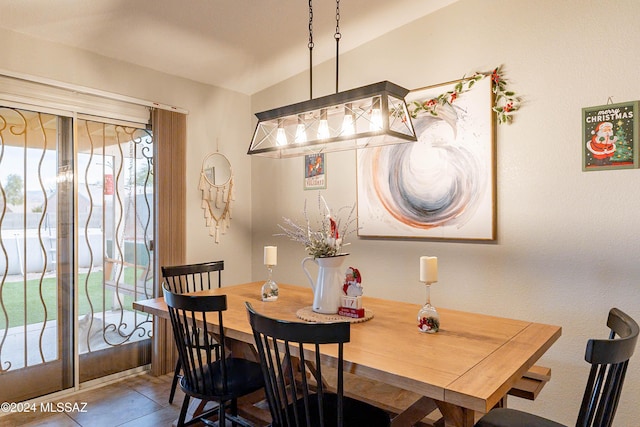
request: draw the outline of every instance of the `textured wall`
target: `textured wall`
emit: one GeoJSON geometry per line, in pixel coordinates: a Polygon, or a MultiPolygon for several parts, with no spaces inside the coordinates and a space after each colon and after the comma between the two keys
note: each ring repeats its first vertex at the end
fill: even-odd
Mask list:
{"type": "MultiPolygon", "coordinates": [[[[494,243],[476,243],[352,238],[350,263],[362,271],[366,294],[423,304],[424,290],[418,279],[419,255],[439,256],[439,282],[432,287],[432,302],[436,305],[562,325],[564,334],[540,362],[552,368],[552,380],[533,404],[512,397],[511,404],[573,425],[588,372],[583,358],[586,338],[606,336],[605,320],[609,308],[615,305],[640,320],[640,264],[639,169],[585,173],[581,171],[581,108],[606,103],[609,96],[616,102],[640,99],[638,80],[640,30],[635,22],[640,13],[640,3],[634,0],[610,2],[584,1],[509,1],[463,0],[341,56],[341,90],[387,79],[411,89],[441,83],[503,64],[512,88],[524,97],[524,104],[513,124],[497,128],[497,186],[498,240],[494,243]]],[[[264,278],[261,248],[264,244],[278,244],[280,261],[275,273],[275,280],[307,283],[298,264],[304,255],[302,247],[273,235],[282,216],[299,217],[305,197],[313,207],[317,193],[302,191],[303,159],[252,159],[253,243],[253,279],[264,278]]],[[[336,208],[356,201],[355,153],[346,152],[327,155],[328,187],[323,193],[336,208]]],[[[299,76],[254,96],[252,110],[257,111],[306,98],[308,91],[306,76],[299,76]]],[[[630,366],[615,425],[636,426],[640,417],[640,355],[630,366]]],[[[323,64],[314,71],[314,94],[321,95],[333,92],[333,64],[323,64]]]]}
{"type": "MultiPolygon", "coordinates": [[[[640,99],[640,88],[637,84],[640,3],[635,0],[605,2],[569,0],[517,1],[463,0],[341,56],[340,88],[345,89],[387,79],[412,89],[448,81],[502,64],[514,88],[526,101],[514,124],[497,128],[498,238],[495,244],[409,240],[351,239],[351,264],[357,266],[363,275],[367,294],[423,304],[424,290],[418,282],[418,256],[438,255],[440,264],[439,281],[432,289],[434,305],[559,324],[564,334],[540,362],[553,368],[552,380],[533,404],[512,398],[509,404],[549,416],[568,424],[573,424],[586,377],[586,364],[582,361],[586,338],[605,335],[606,310],[615,305],[640,319],[639,269],[640,197],[637,187],[640,170],[581,172],[581,107],[605,104],[609,96],[616,102],[640,99]]],[[[0,30],[5,48],[0,56],[0,69],[27,73],[178,106],[189,110],[187,160],[189,168],[187,183],[188,258],[191,262],[222,258],[226,261],[225,284],[265,278],[261,246],[277,243],[280,259],[274,277],[277,281],[304,284],[306,280],[299,265],[304,255],[302,248],[274,235],[282,216],[299,216],[305,197],[313,207],[317,193],[302,191],[303,159],[272,160],[245,156],[253,126],[250,113],[308,98],[308,75],[301,75],[253,96],[251,106],[248,97],[0,30]],[[206,234],[197,186],[202,158],[215,148],[216,139],[231,161],[236,177],[236,200],[231,229],[216,246],[206,234]]],[[[355,153],[346,152],[327,155],[328,189],[323,192],[334,207],[352,204],[356,199],[355,153]]],[[[634,426],[640,418],[640,356],[630,366],[615,425],[634,426]]],[[[334,91],[334,63],[319,65],[314,73],[316,97],[334,91]]]]}

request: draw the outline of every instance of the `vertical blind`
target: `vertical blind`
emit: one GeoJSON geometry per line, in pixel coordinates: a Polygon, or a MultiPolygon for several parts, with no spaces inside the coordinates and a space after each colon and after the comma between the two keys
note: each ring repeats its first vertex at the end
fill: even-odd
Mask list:
{"type": "MultiPolygon", "coordinates": [[[[157,241],[156,254],[157,266],[183,264],[185,260],[186,246],[186,179],[186,115],[180,113],[157,109],[152,113],[152,125],[154,133],[154,143],[157,177],[155,181],[156,189],[156,237],[157,241]]],[[[152,360],[152,375],[162,375],[172,371],[175,366],[177,355],[174,350],[171,328],[166,320],[156,318],[154,325],[152,360]]],[[[157,296],[162,296],[162,281],[160,278],[157,282],[157,296]]],[[[161,273],[158,266],[154,277],[161,278],[161,273]]]]}

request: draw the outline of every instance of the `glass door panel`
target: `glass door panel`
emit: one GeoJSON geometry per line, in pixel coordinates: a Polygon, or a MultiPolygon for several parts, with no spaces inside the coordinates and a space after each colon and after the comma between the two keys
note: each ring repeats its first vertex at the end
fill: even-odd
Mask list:
{"type": "Polygon", "coordinates": [[[79,228],[78,234],[79,300],[78,336],[80,359],[80,382],[141,365],[140,360],[150,361],[152,317],[132,309],[132,302],[137,299],[153,298],[153,229],[152,216],[153,196],[152,139],[149,131],[133,127],[85,120],[78,120],[78,206],[79,228]]]}
{"type": "Polygon", "coordinates": [[[61,277],[71,277],[72,263],[65,261],[62,265],[58,262],[60,245],[65,241],[59,238],[60,229],[54,219],[62,189],[58,177],[58,163],[63,157],[56,154],[71,122],[70,118],[10,108],[0,108],[0,377],[4,385],[0,390],[0,401],[16,401],[64,389],[73,386],[72,361],[70,356],[71,331],[68,327],[72,281],[61,281],[61,277]]]}

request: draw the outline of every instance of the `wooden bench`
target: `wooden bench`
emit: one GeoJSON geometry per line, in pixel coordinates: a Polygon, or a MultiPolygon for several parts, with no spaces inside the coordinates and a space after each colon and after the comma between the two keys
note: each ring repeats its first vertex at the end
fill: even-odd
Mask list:
{"type": "Polygon", "coordinates": [[[551,369],[549,368],[535,365],[531,367],[508,393],[510,395],[530,400],[534,400],[547,382],[550,380],[551,374],[551,369]]]}
{"type": "MultiPolygon", "coordinates": [[[[391,425],[413,425],[418,427],[435,426],[441,426],[443,421],[440,413],[432,400],[406,390],[370,380],[345,372],[345,395],[361,400],[384,409],[395,417],[391,425]],[[430,413],[425,418],[420,417],[425,413],[430,413]]],[[[544,386],[550,379],[552,369],[534,365],[516,384],[507,394],[530,400],[534,400],[544,386]]]]}

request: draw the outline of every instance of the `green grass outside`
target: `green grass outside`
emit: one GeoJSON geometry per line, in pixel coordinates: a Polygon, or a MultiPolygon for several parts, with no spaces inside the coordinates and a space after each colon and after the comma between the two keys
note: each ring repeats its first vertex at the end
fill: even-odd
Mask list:
{"type": "MultiPolygon", "coordinates": [[[[56,320],[58,315],[57,302],[57,277],[43,278],[41,288],[39,278],[26,281],[26,314],[25,310],[25,285],[23,281],[13,282],[5,282],[0,290],[0,300],[6,311],[6,316],[0,305],[0,330],[5,329],[8,317],[9,328],[24,325],[26,316],[26,325],[43,322],[45,307],[47,312],[47,320],[56,320]],[[42,300],[44,300],[44,308],[40,294],[40,287],[42,291],[42,300]]],[[[102,284],[103,271],[95,271],[89,275],[85,273],[79,274],[79,293],[78,297],[79,307],[78,314],[81,316],[90,312],[89,298],[93,306],[93,312],[101,312],[103,308],[103,297],[105,301],[104,307],[106,311],[111,310],[114,296],[113,288],[103,289],[102,284]]],[[[125,268],[124,274],[126,283],[133,283],[134,277],[134,268],[125,268]]],[[[122,301],[125,310],[132,310],[133,297],[125,295],[122,301]]]]}

